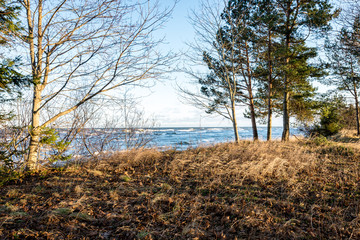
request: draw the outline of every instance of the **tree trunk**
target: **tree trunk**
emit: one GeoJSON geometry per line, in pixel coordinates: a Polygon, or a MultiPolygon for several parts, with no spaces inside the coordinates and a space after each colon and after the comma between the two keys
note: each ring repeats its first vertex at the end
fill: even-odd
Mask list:
{"type": "Polygon", "coordinates": [[[272,137],[272,111],[271,100],[269,97],[268,110],[268,117],[267,132],[267,141],[271,141],[272,137]]]}
{"type": "MultiPolygon", "coordinates": [[[[360,128],[359,111],[359,104],[357,88],[357,84],[354,78],[352,78],[353,86],[353,94],[355,102],[356,118],[356,124],[357,136],[360,136],[360,128]]],[[[351,68],[352,76],[354,73],[353,67],[352,66],[351,68]]]]}
{"type": "Polygon", "coordinates": [[[286,43],[285,41],[286,47],[286,55],[285,64],[286,70],[284,80],[284,90],[283,111],[283,126],[282,141],[289,141],[290,132],[289,113],[289,102],[290,98],[289,87],[289,80],[288,71],[290,59],[289,60],[290,40],[290,33],[291,35],[290,28],[290,15],[291,5],[290,0],[287,4],[287,9],[286,13],[287,17],[286,32],[286,43]]]}
{"type": "Polygon", "coordinates": [[[268,66],[269,70],[268,83],[268,108],[267,135],[267,141],[269,141],[271,140],[272,130],[272,69],[271,50],[271,40],[272,42],[271,36],[271,32],[269,29],[268,34],[268,66]]]}
{"type": "Polygon", "coordinates": [[[237,124],[236,115],[235,106],[235,102],[233,99],[231,102],[232,118],[233,128],[234,132],[235,140],[236,143],[240,143],[240,139],[239,137],[237,124]]]}
{"type": "Polygon", "coordinates": [[[34,88],[34,94],[32,112],[32,119],[30,133],[30,138],[29,153],[28,158],[26,164],[26,170],[31,170],[29,171],[37,170],[39,166],[38,163],[38,157],[40,138],[41,129],[40,128],[40,112],[39,110],[41,102],[41,86],[39,85],[35,85],[34,88]]]}
{"type": "Polygon", "coordinates": [[[253,134],[253,140],[256,141],[258,140],[258,135],[256,121],[255,111],[253,98],[251,95],[250,102],[251,119],[252,124],[253,134]]]}
{"type": "Polygon", "coordinates": [[[359,103],[356,88],[355,91],[355,101],[356,117],[356,122],[357,132],[357,136],[360,136],[360,126],[359,111],[359,103]]]}
{"type": "Polygon", "coordinates": [[[247,62],[247,71],[248,81],[247,85],[249,97],[249,103],[251,115],[252,128],[253,132],[253,140],[256,141],[258,140],[258,135],[256,123],[255,109],[254,104],[252,90],[252,78],[251,71],[249,54],[248,50],[248,46],[247,42],[245,42],[245,46],[247,62]]]}
{"type": "Polygon", "coordinates": [[[30,54],[32,70],[32,78],[34,85],[33,99],[32,112],[32,119],[31,123],[30,136],[29,151],[25,169],[32,171],[39,169],[38,159],[40,138],[41,133],[40,124],[40,108],[42,99],[41,94],[44,87],[41,82],[43,49],[42,48],[42,4],[43,0],[38,0],[38,18],[37,27],[38,31],[36,51],[37,49],[37,53],[35,54],[34,36],[33,32],[34,30],[32,16],[30,9],[30,1],[26,0],[25,3],[25,7],[27,11],[27,20],[29,32],[29,36],[30,54]]]}
{"type": "Polygon", "coordinates": [[[289,93],[287,90],[287,84],[285,84],[284,91],[285,89],[284,95],[283,112],[283,126],[282,141],[289,141],[290,124],[289,123],[289,112],[288,114],[289,108],[289,93]]]}

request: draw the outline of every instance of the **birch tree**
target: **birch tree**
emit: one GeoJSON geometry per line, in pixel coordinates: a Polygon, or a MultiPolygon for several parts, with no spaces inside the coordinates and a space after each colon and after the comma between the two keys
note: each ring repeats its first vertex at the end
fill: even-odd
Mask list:
{"type": "Polygon", "coordinates": [[[39,167],[38,160],[40,138],[42,129],[50,124],[54,124],[67,114],[75,110],[85,103],[95,99],[105,94],[110,94],[117,88],[127,84],[133,84],[148,79],[157,77],[162,72],[162,68],[169,59],[155,49],[162,41],[154,38],[153,33],[169,16],[171,9],[161,9],[158,1],[92,0],[54,0],[50,1],[42,0],[18,0],[22,7],[23,13],[23,20],[26,24],[26,29],[18,35],[18,39],[27,54],[33,82],[33,97],[31,125],[29,129],[30,133],[29,151],[25,166],[29,170],[35,170],[39,167]]]}

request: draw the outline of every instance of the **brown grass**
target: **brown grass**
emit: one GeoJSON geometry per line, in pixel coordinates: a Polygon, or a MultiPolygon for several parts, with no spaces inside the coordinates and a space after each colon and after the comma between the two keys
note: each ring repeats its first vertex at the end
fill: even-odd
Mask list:
{"type": "Polygon", "coordinates": [[[334,142],[349,143],[358,143],[360,142],[360,138],[357,134],[356,130],[343,129],[338,133],[333,136],[331,136],[331,140],[336,141],[334,142]]]}
{"type": "Polygon", "coordinates": [[[360,173],[360,151],[347,145],[329,142],[321,143],[304,140],[303,141],[286,143],[276,142],[269,143],[244,141],[239,144],[221,144],[213,147],[194,149],[180,152],[173,150],[161,152],[152,149],[123,152],[63,169],[29,177],[22,182],[13,182],[0,189],[0,239],[28,238],[33,239],[350,239],[360,239],[359,187],[360,173]]]}
{"type": "Polygon", "coordinates": [[[250,179],[263,182],[270,178],[280,180],[285,180],[289,183],[293,183],[298,177],[298,172],[304,172],[308,173],[314,170],[317,160],[315,153],[309,153],[308,148],[295,144],[285,144],[277,142],[272,143],[248,142],[244,142],[241,147],[235,144],[222,145],[204,150],[196,151],[187,151],[177,155],[171,163],[171,172],[175,178],[183,177],[188,171],[196,173],[197,177],[206,176],[216,184],[241,184],[243,179],[250,179]]]}

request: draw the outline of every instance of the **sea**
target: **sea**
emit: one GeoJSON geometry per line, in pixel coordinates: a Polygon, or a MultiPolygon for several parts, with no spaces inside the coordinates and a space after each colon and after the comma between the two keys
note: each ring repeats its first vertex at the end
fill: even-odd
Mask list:
{"type": "MultiPolygon", "coordinates": [[[[74,154],[77,149],[77,154],[84,156],[90,153],[92,155],[104,152],[110,152],[143,147],[154,148],[161,150],[171,149],[184,150],[201,146],[210,146],[215,144],[234,141],[233,127],[178,127],[166,128],[125,129],[117,128],[110,129],[108,128],[104,129],[100,128],[92,129],[88,129],[78,136],[72,144],[74,154]]],[[[247,140],[251,140],[253,136],[251,127],[238,127],[240,139],[247,140]]],[[[282,127],[272,127],[272,140],[281,139],[282,131],[282,127]]],[[[258,132],[260,140],[266,140],[267,131],[267,127],[258,127],[258,132]]],[[[302,132],[297,128],[290,128],[290,135],[301,136],[302,132]]]]}
{"type": "MultiPolygon", "coordinates": [[[[162,128],[152,129],[153,141],[156,146],[160,147],[174,147],[182,149],[190,147],[193,148],[199,146],[214,145],[212,144],[234,141],[234,131],[232,127],[220,127],[198,128],[184,128],[180,127],[178,128],[162,128]]],[[[239,127],[238,130],[240,139],[247,140],[252,140],[253,138],[252,127],[239,127]]],[[[281,139],[282,133],[282,127],[272,127],[272,139],[281,139]]],[[[266,140],[267,134],[267,127],[258,127],[258,133],[260,140],[266,140]]],[[[292,128],[290,134],[298,136],[302,134],[300,130],[296,128],[292,128]]]]}

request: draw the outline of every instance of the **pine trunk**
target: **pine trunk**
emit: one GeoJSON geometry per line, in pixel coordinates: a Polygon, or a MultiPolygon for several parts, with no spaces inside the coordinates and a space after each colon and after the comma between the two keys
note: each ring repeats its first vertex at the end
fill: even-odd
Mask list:
{"type": "Polygon", "coordinates": [[[252,97],[251,95],[250,102],[250,106],[251,118],[253,133],[253,140],[256,141],[258,140],[258,134],[256,122],[255,110],[254,106],[254,102],[252,97]]]}
{"type": "Polygon", "coordinates": [[[231,104],[232,110],[231,108],[232,114],[232,119],[234,133],[235,141],[237,143],[241,142],[240,141],[240,140],[238,132],[237,121],[236,117],[235,104],[234,100],[232,100],[231,104]]]}
{"type": "Polygon", "coordinates": [[[269,99],[268,114],[267,132],[267,141],[271,141],[272,137],[272,114],[271,99],[269,99]]]}
{"type": "Polygon", "coordinates": [[[247,71],[248,81],[247,85],[249,97],[249,105],[250,109],[252,126],[253,134],[253,140],[256,141],[258,140],[258,133],[257,129],[256,120],[255,110],[253,97],[252,90],[252,78],[251,71],[249,54],[248,49],[248,45],[246,41],[245,43],[246,54],[247,62],[247,71]]]}
{"type": "Polygon", "coordinates": [[[290,130],[289,117],[289,112],[288,114],[289,108],[289,92],[285,89],[287,89],[287,84],[285,84],[284,100],[283,107],[283,126],[282,141],[289,141],[290,130]]]}
{"type": "MultiPolygon", "coordinates": [[[[359,111],[359,104],[357,88],[357,84],[354,78],[352,79],[353,81],[353,94],[355,102],[356,119],[356,124],[357,136],[360,136],[360,128],[359,111]]],[[[352,74],[354,74],[354,72],[353,67],[351,68],[352,74]]]]}
{"type": "Polygon", "coordinates": [[[359,110],[359,103],[356,88],[355,91],[355,101],[356,117],[356,122],[357,132],[357,136],[360,136],[360,125],[359,110]]]}
{"type": "MultiPolygon", "coordinates": [[[[285,73],[284,82],[284,89],[283,110],[283,126],[282,141],[289,141],[290,131],[289,107],[290,94],[289,91],[289,77],[287,72],[285,73]]],[[[289,1],[288,4],[286,14],[287,15],[286,38],[285,42],[286,50],[286,55],[285,64],[286,68],[289,68],[289,64],[290,60],[289,56],[290,44],[290,33],[291,35],[290,28],[290,14],[291,6],[289,1]]]]}
{"type": "Polygon", "coordinates": [[[271,140],[272,130],[272,69],[271,50],[271,32],[269,29],[268,36],[268,66],[269,70],[268,83],[268,108],[267,135],[267,141],[269,141],[271,140]]]}

